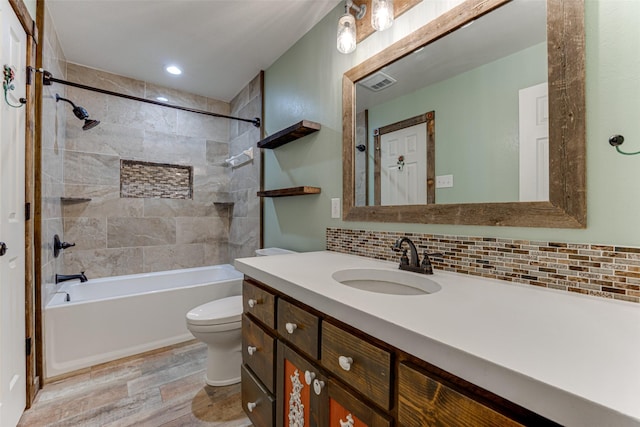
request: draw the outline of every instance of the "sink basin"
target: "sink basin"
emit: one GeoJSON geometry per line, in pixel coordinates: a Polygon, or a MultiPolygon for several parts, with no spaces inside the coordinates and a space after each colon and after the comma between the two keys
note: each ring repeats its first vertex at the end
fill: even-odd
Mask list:
{"type": "Polygon", "coordinates": [[[398,295],[422,295],[434,293],[441,290],[441,286],[435,281],[425,275],[398,270],[384,269],[375,269],[346,269],[337,271],[333,273],[332,278],[343,285],[370,292],[398,295]]]}

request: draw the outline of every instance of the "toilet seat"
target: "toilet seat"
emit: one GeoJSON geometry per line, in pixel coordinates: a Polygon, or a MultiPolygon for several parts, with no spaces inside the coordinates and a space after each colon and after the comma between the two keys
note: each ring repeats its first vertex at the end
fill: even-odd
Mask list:
{"type": "Polygon", "coordinates": [[[242,296],[238,295],[224,298],[216,300],[206,303],[194,308],[186,314],[187,323],[191,325],[200,326],[207,326],[218,325],[241,322],[241,316],[243,309],[242,296]]]}

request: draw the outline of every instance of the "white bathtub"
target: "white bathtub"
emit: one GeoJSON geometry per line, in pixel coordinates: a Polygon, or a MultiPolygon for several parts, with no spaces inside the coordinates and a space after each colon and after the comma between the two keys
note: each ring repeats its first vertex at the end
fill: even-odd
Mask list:
{"type": "Polygon", "coordinates": [[[82,283],[76,280],[58,285],[58,291],[69,293],[70,301],[65,301],[67,294],[57,293],[44,309],[45,377],[49,378],[90,366],[185,341],[194,339],[186,327],[185,314],[194,307],[212,300],[241,294],[243,275],[228,264],[223,265],[95,279],[82,283]]]}

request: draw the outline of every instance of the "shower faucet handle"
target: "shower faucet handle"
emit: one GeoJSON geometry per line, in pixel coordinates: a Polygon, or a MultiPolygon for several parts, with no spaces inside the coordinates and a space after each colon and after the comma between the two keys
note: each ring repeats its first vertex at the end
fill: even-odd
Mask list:
{"type": "Polygon", "coordinates": [[[54,235],[54,243],[53,247],[54,251],[54,258],[57,258],[62,250],[75,246],[75,243],[61,242],[61,241],[58,235],[56,235],[58,234],[54,235]]]}

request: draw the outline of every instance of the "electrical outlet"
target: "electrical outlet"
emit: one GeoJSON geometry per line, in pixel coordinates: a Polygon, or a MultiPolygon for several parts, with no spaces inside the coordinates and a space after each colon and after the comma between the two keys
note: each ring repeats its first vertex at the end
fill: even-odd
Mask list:
{"type": "Polygon", "coordinates": [[[340,218],[340,198],[332,198],[331,201],[331,218],[340,218]]]}
{"type": "Polygon", "coordinates": [[[436,176],[436,188],[452,188],[453,186],[453,175],[443,175],[439,176],[436,176]]]}

